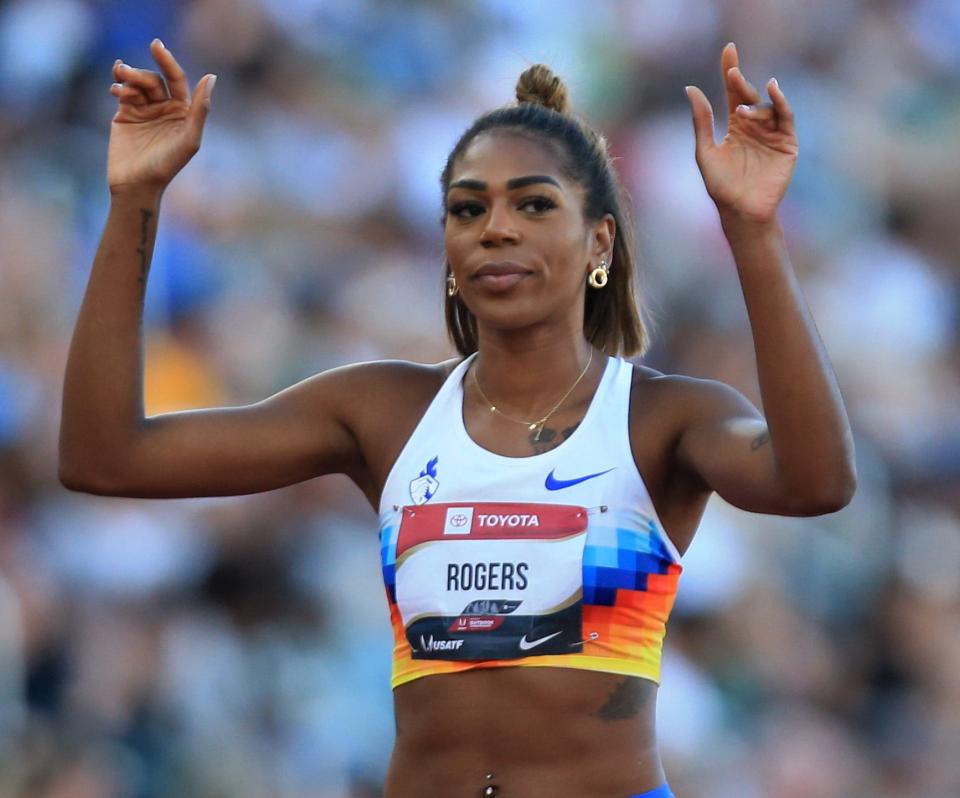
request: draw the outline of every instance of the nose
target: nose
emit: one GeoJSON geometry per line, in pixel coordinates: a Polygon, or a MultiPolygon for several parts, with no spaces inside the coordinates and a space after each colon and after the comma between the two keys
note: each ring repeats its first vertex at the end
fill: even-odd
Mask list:
{"type": "Polygon", "coordinates": [[[509,209],[505,203],[494,203],[490,208],[486,222],[481,232],[480,242],[486,248],[518,243],[520,238],[519,233],[515,226],[509,209]]]}

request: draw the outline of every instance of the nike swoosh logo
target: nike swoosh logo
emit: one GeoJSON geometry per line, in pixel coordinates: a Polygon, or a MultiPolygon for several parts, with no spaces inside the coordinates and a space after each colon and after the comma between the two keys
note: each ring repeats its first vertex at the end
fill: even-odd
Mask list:
{"type": "Polygon", "coordinates": [[[519,641],[519,646],[521,650],[530,650],[555,637],[562,634],[562,630],[532,641],[528,641],[525,634],[519,641]]]}
{"type": "Polygon", "coordinates": [[[553,491],[570,487],[610,472],[615,468],[611,468],[607,470],[568,480],[558,479],[554,477],[555,468],[546,476],[545,484],[546,489],[553,491]]]}

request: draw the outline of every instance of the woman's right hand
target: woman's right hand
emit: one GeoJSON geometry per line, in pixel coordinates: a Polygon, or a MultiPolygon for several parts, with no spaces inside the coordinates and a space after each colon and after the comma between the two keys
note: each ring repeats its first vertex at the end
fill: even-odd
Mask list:
{"type": "Polygon", "coordinates": [[[133,68],[118,60],[113,67],[114,82],[109,91],[119,100],[118,109],[112,120],[108,151],[107,178],[112,193],[128,189],[153,188],[162,191],[199,149],[204,125],[216,76],[208,73],[198,83],[191,96],[185,74],[172,54],[158,38],[150,44],[151,53],[162,72],[133,68]]]}

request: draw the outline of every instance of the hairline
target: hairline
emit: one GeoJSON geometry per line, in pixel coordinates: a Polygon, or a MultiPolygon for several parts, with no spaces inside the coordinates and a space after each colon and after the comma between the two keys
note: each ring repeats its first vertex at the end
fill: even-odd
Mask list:
{"type": "Polygon", "coordinates": [[[583,216],[590,221],[598,221],[608,214],[614,215],[611,210],[604,211],[594,219],[587,212],[587,203],[590,187],[575,175],[571,165],[571,154],[563,141],[547,133],[530,129],[515,123],[510,123],[487,128],[475,134],[464,147],[456,159],[450,163],[450,183],[444,187],[443,200],[445,201],[453,182],[454,171],[459,162],[473,144],[482,136],[500,133],[526,139],[541,145],[549,145],[558,163],[560,174],[568,181],[579,189],[583,216]]]}

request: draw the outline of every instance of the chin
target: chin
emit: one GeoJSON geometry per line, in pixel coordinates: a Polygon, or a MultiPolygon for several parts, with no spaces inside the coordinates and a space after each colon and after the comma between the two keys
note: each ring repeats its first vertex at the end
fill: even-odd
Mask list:
{"type": "Polygon", "coordinates": [[[505,304],[499,308],[481,307],[479,313],[474,314],[479,325],[498,332],[511,333],[527,330],[532,331],[559,327],[566,329],[572,320],[568,318],[570,314],[562,311],[545,307],[543,303],[531,303],[524,306],[516,305],[509,307],[505,304]]]}
{"type": "Polygon", "coordinates": [[[543,320],[543,306],[525,298],[512,300],[507,297],[493,297],[471,302],[468,306],[479,324],[505,330],[516,330],[531,326],[543,320]]]}

